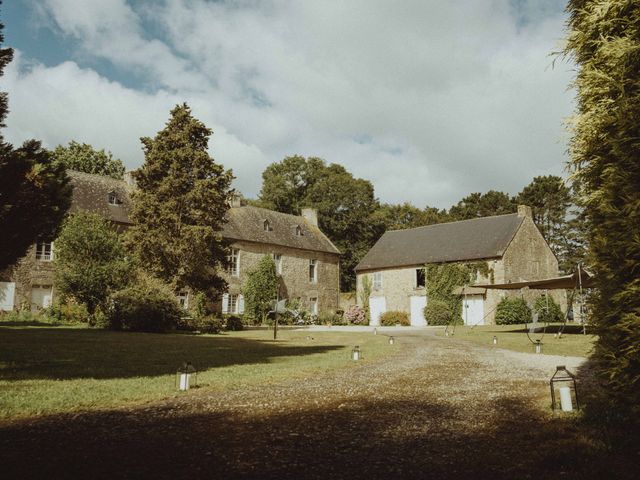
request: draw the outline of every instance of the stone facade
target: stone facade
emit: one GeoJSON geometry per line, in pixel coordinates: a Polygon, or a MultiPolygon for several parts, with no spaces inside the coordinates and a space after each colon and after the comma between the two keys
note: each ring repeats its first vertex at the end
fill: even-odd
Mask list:
{"type": "MultiPolygon", "coordinates": [[[[228,294],[241,296],[242,292],[242,287],[249,273],[256,268],[263,255],[280,254],[280,285],[279,298],[284,299],[298,299],[302,307],[316,313],[331,310],[335,311],[339,304],[339,255],[322,252],[302,250],[278,245],[241,241],[236,241],[231,246],[239,251],[239,267],[237,275],[225,272],[223,276],[229,285],[228,294]],[[315,281],[310,281],[310,260],[316,260],[315,268],[316,270],[315,281]]],[[[226,307],[227,313],[241,313],[238,306],[235,312],[229,312],[226,307]]]]}
{"type": "MultiPolygon", "coordinates": [[[[558,276],[558,261],[532,219],[530,209],[521,205],[518,215],[522,220],[513,237],[499,257],[481,259],[475,258],[467,260],[474,263],[486,261],[488,274],[483,275],[479,272],[474,284],[510,283],[527,280],[540,280],[558,276]]],[[[384,311],[398,310],[411,314],[412,304],[416,297],[426,297],[426,288],[418,286],[416,271],[424,267],[423,263],[393,267],[358,271],[356,285],[359,304],[361,301],[364,279],[368,278],[372,288],[370,297],[376,305],[384,304],[384,311]]],[[[464,315],[474,311],[476,315],[473,320],[469,317],[468,324],[477,323],[476,318],[481,318],[481,323],[490,324],[495,323],[495,309],[502,298],[523,296],[530,305],[542,292],[528,289],[512,291],[472,288],[461,294],[464,315]]],[[[562,309],[566,311],[566,295],[564,291],[556,290],[549,292],[562,309]]],[[[419,320],[412,318],[412,324],[420,325],[419,320]]]]}
{"type": "MultiPolygon", "coordinates": [[[[14,297],[7,302],[15,308],[28,308],[36,310],[46,305],[47,299],[43,305],[41,294],[47,292],[50,300],[55,295],[54,284],[54,263],[50,260],[42,260],[36,258],[36,245],[34,244],[29,249],[27,253],[17,264],[0,275],[0,282],[12,283],[15,287],[14,297]]],[[[55,257],[55,243],[53,246],[53,254],[55,257]]]]}

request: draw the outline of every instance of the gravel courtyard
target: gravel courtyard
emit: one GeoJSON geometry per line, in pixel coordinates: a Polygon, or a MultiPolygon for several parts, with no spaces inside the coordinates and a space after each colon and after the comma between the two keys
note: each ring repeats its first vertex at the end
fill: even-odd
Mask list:
{"type": "Polygon", "coordinates": [[[399,335],[393,347],[397,352],[388,360],[299,381],[269,385],[254,389],[217,394],[194,390],[177,399],[129,409],[56,416],[0,424],[0,461],[2,478],[248,478],[255,479],[356,478],[371,479],[414,478],[454,479],[637,478],[638,459],[616,458],[614,453],[603,454],[569,419],[552,415],[548,407],[548,380],[558,363],[575,369],[580,360],[495,350],[422,331],[399,335]]]}

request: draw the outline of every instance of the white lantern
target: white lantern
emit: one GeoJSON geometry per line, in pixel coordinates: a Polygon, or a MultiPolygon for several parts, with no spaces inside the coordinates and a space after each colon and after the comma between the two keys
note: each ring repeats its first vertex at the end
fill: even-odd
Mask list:
{"type": "Polygon", "coordinates": [[[355,346],[352,351],[351,354],[351,356],[352,360],[357,361],[359,361],[362,357],[361,352],[359,346],[355,346]]]}
{"type": "Polygon", "coordinates": [[[181,391],[186,391],[193,387],[197,387],[197,371],[193,365],[189,362],[185,362],[177,371],[176,376],[176,384],[177,388],[181,391]]]}

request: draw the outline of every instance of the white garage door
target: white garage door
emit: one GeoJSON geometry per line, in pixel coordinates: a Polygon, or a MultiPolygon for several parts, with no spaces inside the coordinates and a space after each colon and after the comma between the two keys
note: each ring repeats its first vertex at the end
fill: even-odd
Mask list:
{"type": "Polygon", "coordinates": [[[426,326],[427,323],[424,317],[423,310],[427,303],[427,296],[411,296],[410,299],[411,325],[414,326],[426,326]]]}
{"type": "Polygon", "coordinates": [[[0,310],[6,311],[10,311],[14,309],[15,286],[15,282],[0,282],[0,310]]]}
{"type": "Polygon", "coordinates": [[[484,300],[482,295],[470,295],[463,298],[463,310],[462,314],[465,325],[484,325],[484,300]]]}
{"type": "Polygon", "coordinates": [[[380,326],[380,316],[386,312],[386,301],[385,297],[369,297],[370,321],[370,326],[380,326]]]}

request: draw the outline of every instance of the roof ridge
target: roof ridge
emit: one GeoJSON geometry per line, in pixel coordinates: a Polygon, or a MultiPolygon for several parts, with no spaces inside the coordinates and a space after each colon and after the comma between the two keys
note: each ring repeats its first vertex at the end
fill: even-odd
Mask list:
{"type": "Polygon", "coordinates": [[[385,233],[400,232],[404,232],[413,230],[424,229],[437,226],[457,224],[465,222],[469,222],[488,219],[502,217],[517,215],[517,211],[509,214],[494,215],[469,219],[451,221],[449,222],[436,223],[428,225],[426,225],[405,229],[392,229],[385,231],[385,233]]]}

